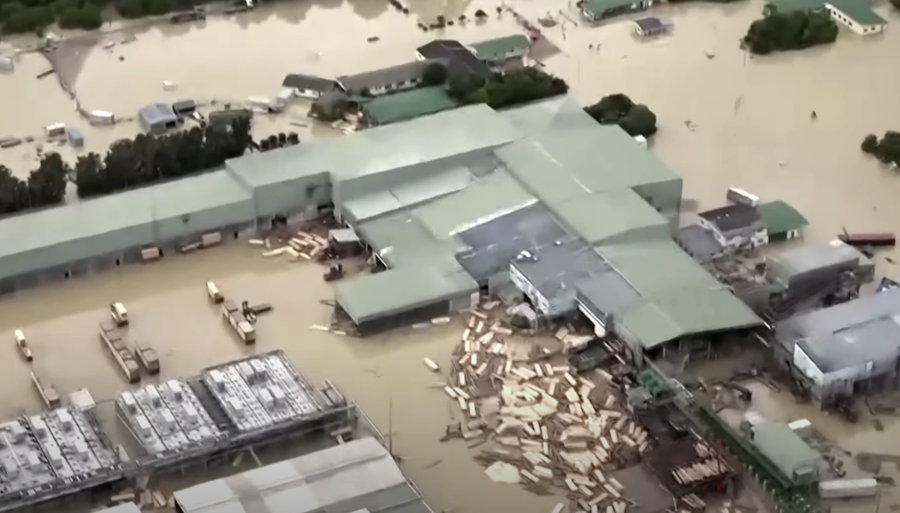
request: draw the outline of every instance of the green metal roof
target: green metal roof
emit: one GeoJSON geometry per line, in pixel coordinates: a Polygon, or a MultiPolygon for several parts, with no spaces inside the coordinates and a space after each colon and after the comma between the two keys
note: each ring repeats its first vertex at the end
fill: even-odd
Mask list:
{"type": "Polygon", "coordinates": [[[178,217],[226,206],[234,208],[240,216],[240,221],[248,221],[254,219],[254,213],[251,193],[225,171],[217,171],[160,184],[137,192],[145,192],[151,195],[153,200],[153,214],[156,219],[164,219],[178,217]]]}
{"type": "Polygon", "coordinates": [[[597,251],[610,265],[641,296],[641,301],[628,307],[621,313],[619,322],[648,349],[684,335],[750,327],[761,325],[762,321],[724,285],[719,282],[669,239],[629,244],[621,244],[597,247],[597,251]]]}
{"type": "Polygon", "coordinates": [[[579,236],[591,245],[602,243],[632,231],[645,230],[656,238],[667,238],[669,234],[669,222],[658,212],[648,204],[636,193],[629,189],[621,189],[592,194],[587,193],[559,204],[550,205],[552,212],[579,236]]]}
{"type": "Polygon", "coordinates": [[[763,455],[771,461],[784,475],[787,479],[792,481],[796,470],[811,469],[814,474],[817,470],[817,463],[821,456],[814,450],[787,425],[779,422],[766,422],[753,427],[753,443],[763,455]]]}
{"type": "Polygon", "coordinates": [[[455,259],[450,246],[444,241],[437,239],[421,221],[407,212],[401,212],[360,224],[356,231],[374,248],[389,267],[396,268],[421,265],[425,263],[445,271],[458,269],[459,266],[455,259]]]}
{"type": "Polygon", "coordinates": [[[477,291],[478,285],[460,268],[458,272],[443,274],[433,266],[421,265],[393,269],[379,273],[355,277],[338,283],[335,288],[336,301],[353,320],[357,324],[373,319],[409,310],[477,291]]]}
{"type": "Polygon", "coordinates": [[[882,25],[888,22],[874,11],[866,0],[828,0],[827,4],[833,8],[841,11],[849,18],[864,26],[882,25]]]}
{"type": "Polygon", "coordinates": [[[261,153],[254,153],[226,162],[227,168],[252,188],[291,182],[299,177],[326,172],[332,174],[332,181],[388,171],[498,146],[514,140],[518,135],[514,127],[485,104],[457,108],[405,122],[370,129],[343,136],[311,142],[261,153]]]}
{"type": "Polygon", "coordinates": [[[583,9],[595,17],[602,17],[607,12],[613,9],[621,8],[632,5],[633,0],[587,0],[582,6],[583,9]]]}
{"type": "Polygon", "coordinates": [[[418,207],[413,211],[413,215],[421,221],[435,237],[441,240],[448,240],[457,233],[483,221],[537,202],[536,198],[529,193],[505,170],[499,169],[474,184],[456,193],[418,207]]]}
{"type": "Polygon", "coordinates": [[[759,205],[758,209],[766,225],[768,233],[777,235],[804,228],[809,224],[807,219],[798,211],[786,202],[779,200],[759,205]]]}
{"type": "Polygon", "coordinates": [[[530,41],[526,35],[519,34],[492,39],[484,41],[471,45],[477,57],[482,60],[491,61],[503,58],[510,55],[523,54],[530,48],[530,41]]]}
{"type": "Polygon", "coordinates": [[[821,10],[825,8],[826,0],[772,0],[766,3],[766,8],[772,12],[776,12],[780,14],[787,14],[792,12],[821,10]]]}
{"type": "Polygon", "coordinates": [[[426,87],[377,97],[365,103],[363,109],[372,124],[383,125],[400,121],[405,121],[459,107],[459,102],[449,96],[442,85],[434,87],[426,87]]]}

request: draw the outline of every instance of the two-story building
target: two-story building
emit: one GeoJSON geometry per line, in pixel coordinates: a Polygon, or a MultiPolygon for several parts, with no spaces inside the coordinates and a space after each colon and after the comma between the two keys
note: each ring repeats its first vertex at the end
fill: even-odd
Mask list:
{"type": "Polygon", "coordinates": [[[350,94],[355,94],[377,96],[382,94],[414,88],[421,84],[424,71],[430,65],[436,62],[443,64],[443,61],[425,60],[418,60],[407,63],[348,76],[337,77],[337,82],[341,89],[350,94]]]}
{"type": "Polygon", "coordinates": [[[699,213],[700,220],[699,225],[709,231],[726,251],[744,247],[756,247],[768,244],[768,235],[766,225],[758,209],[752,206],[740,204],[735,204],[699,213]]]}

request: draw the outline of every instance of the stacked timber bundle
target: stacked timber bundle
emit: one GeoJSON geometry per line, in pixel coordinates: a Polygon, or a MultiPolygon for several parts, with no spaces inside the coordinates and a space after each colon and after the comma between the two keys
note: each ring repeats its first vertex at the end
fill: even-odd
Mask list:
{"type": "Polygon", "coordinates": [[[563,488],[583,512],[624,513],[632,501],[626,497],[624,487],[607,473],[638,463],[650,444],[648,433],[631,419],[620,405],[621,391],[608,373],[600,370],[596,382],[578,376],[564,358],[555,358],[560,352],[533,346],[531,351],[522,351],[522,342],[505,340],[512,332],[502,321],[492,318],[488,305],[472,311],[452,359],[452,365],[444,391],[458,406],[466,420],[459,425],[449,427],[444,439],[459,438],[473,442],[469,447],[486,446],[476,459],[487,467],[499,461],[515,466],[526,488],[537,493],[549,493],[551,487],[563,488]]]}
{"type": "Polygon", "coordinates": [[[293,261],[316,260],[329,246],[328,242],[324,237],[311,233],[300,231],[295,236],[288,239],[285,244],[278,247],[273,248],[273,243],[268,239],[252,239],[248,241],[251,245],[258,246],[263,246],[267,249],[261,254],[268,258],[289,255],[293,261]]]}
{"type": "Polygon", "coordinates": [[[722,477],[731,473],[731,469],[721,458],[716,452],[711,449],[703,442],[698,442],[693,446],[698,456],[698,460],[690,464],[681,466],[672,470],[672,475],[676,481],[681,485],[690,486],[716,478],[722,477]]]}

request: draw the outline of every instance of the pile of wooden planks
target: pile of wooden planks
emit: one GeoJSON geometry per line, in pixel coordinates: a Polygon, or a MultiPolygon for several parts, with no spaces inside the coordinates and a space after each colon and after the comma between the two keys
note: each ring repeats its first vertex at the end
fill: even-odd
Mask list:
{"type": "Polygon", "coordinates": [[[525,484],[537,490],[559,486],[585,512],[624,513],[631,501],[625,497],[624,486],[607,473],[637,462],[650,445],[648,432],[631,419],[620,404],[621,391],[609,374],[599,370],[597,382],[578,376],[567,363],[553,363],[546,357],[547,351],[530,351],[531,358],[517,358],[506,339],[513,331],[490,313],[495,305],[487,304],[471,310],[454,356],[444,391],[458,406],[465,418],[460,435],[462,439],[492,442],[477,459],[486,465],[501,460],[517,466],[525,484]]]}
{"type": "Polygon", "coordinates": [[[271,239],[250,239],[249,244],[257,246],[263,246],[267,249],[261,254],[268,258],[281,256],[285,254],[291,256],[291,261],[313,260],[321,253],[328,248],[328,241],[323,237],[303,231],[298,231],[295,236],[289,239],[285,245],[273,249],[271,239]]]}

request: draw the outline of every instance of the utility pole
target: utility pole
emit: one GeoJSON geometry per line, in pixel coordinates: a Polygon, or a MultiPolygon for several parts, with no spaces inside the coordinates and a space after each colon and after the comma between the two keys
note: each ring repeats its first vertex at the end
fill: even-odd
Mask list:
{"type": "Polygon", "coordinates": [[[389,408],[388,431],[389,429],[388,436],[388,447],[389,453],[391,457],[396,459],[393,452],[393,440],[392,417],[392,396],[389,396],[389,408]]]}

